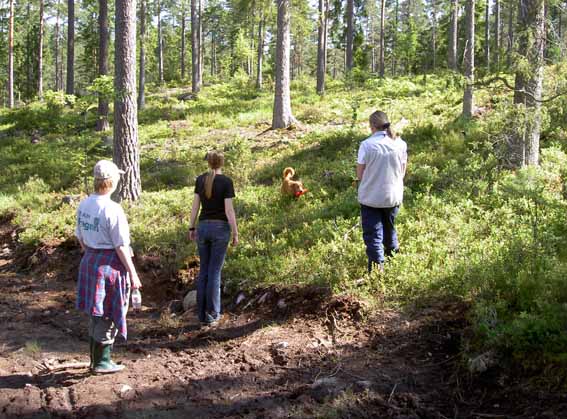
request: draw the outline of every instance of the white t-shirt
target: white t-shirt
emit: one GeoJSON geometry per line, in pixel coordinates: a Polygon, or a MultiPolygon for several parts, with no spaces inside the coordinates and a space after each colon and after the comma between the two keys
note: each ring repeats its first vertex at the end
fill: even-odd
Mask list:
{"type": "Polygon", "coordinates": [[[376,208],[390,208],[400,205],[403,200],[403,187],[404,167],[407,162],[407,143],[400,138],[391,139],[385,131],[378,131],[362,142],[358,151],[357,163],[366,165],[358,190],[358,199],[361,204],[376,208]]]}
{"type": "Polygon", "coordinates": [[[87,247],[95,249],[113,249],[120,246],[130,246],[130,241],[129,226],[124,212],[121,206],[117,203],[111,200],[110,195],[102,195],[92,194],[81,202],[77,211],[77,222],[75,234],[87,247]]]}

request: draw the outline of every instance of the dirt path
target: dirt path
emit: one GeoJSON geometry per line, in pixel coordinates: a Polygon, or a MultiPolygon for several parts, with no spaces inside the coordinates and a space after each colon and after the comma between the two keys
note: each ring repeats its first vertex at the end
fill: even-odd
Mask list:
{"type": "Polygon", "coordinates": [[[85,318],[74,310],[74,281],[67,274],[57,275],[47,269],[41,274],[15,274],[10,247],[4,246],[0,251],[0,417],[102,417],[149,418],[171,417],[236,418],[333,417],[359,418],[554,418],[567,417],[567,401],[563,396],[531,392],[519,384],[510,384],[495,372],[473,381],[457,375],[461,337],[467,326],[465,319],[466,307],[456,304],[441,304],[408,315],[386,309],[366,316],[359,303],[349,298],[317,298],[316,290],[271,291],[260,301],[266,290],[255,294],[256,300],[244,310],[231,309],[217,329],[200,330],[194,320],[194,313],[174,315],[156,303],[149,302],[142,311],[129,315],[130,337],[128,343],[120,342],[115,347],[116,359],[128,365],[124,372],[108,376],[91,376],[86,369],[71,369],[43,374],[40,363],[47,361],[53,364],[88,361],[88,347],[85,318]]]}

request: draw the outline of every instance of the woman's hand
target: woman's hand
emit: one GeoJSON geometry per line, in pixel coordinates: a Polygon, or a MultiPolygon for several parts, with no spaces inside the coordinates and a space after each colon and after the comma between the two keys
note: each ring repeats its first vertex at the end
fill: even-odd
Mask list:
{"type": "Polygon", "coordinates": [[[238,245],[239,241],[238,235],[233,235],[232,240],[232,246],[236,247],[238,245]]]}
{"type": "Polygon", "coordinates": [[[142,287],[142,284],[138,276],[137,272],[134,271],[130,276],[131,285],[132,289],[138,289],[142,287]]]}
{"type": "Polygon", "coordinates": [[[197,231],[195,230],[189,230],[188,235],[189,240],[192,241],[196,241],[197,239],[197,231]]]}

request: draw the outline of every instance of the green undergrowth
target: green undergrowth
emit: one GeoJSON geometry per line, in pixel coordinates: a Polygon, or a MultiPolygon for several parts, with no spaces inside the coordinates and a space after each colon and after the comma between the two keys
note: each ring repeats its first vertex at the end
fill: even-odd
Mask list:
{"type": "MultiPolygon", "coordinates": [[[[309,78],[293,82],[293,111],[303,125],[291,130],[266,132],[271,120],[272,95],[235,82],[206,86],[196,100],[178,101],[181,87],[149,91],[147,108],[139,113],[143,195],[137,204],[125,204],[137,254],[159,254],[171,270],[183,269],[196,253],[195,245],[185,239],[195,177],[207,169],[202,156],[212,147],[224,150],[227,158],[226,173],[234,178],[237,194],[235,205],[241,234],[239,247],[230,248],[223,279],[232,290],[269,285],[317,284],[330,286],[335,292],[350,292],[391,305],[426,304],[433,299],[457,298],[472,303],[473,350],[497,349],[528,368],[545,363],[564,365],[567,354],[567,206],[565,183],[567,164],[563,107],[555,101],[546,105],[542,140],[541,167],[511,171],[505,168],[505,146],[511,127],[520,125],[518,112],[511,109],[511,94],[487,89],[476,91],[476,101],[485,111],[473,121],[460,120],[462,88],[459,78],[432,76],[346,83],[330,80],[324,98],[314,94],[309,78]],[[359,226],[359,211],[353,181],[357,146],[367,135],[367,117],[373,109],[384,109],[394,122],[406,117],[410,124],[402,132],[410,150],[404,205],[397,220],[402,252],[388,262],[384,274],[365,275],[366,259],[359,226]],[[286,166],[292,166],[310,192],[297,200],[280,195],[281,173],[286,166]]],[[[103,135],[93,133],[90,118],[79,131],[72,109],[62,109],[52,131],[44,129],[40,143],[31,145],[25,118],[20,111],[0,113],[0,176],[0,214],[14,213],[14,222],[23,228],[18,239],[31,246],[72,237],[76,200],[71,204],[63,203],[63,195],[85,195],[85,179],[97,159],[113,155],[103,135]]],[[[42,118],[42,104],[36,102],[33,118],[42,118]]]]}

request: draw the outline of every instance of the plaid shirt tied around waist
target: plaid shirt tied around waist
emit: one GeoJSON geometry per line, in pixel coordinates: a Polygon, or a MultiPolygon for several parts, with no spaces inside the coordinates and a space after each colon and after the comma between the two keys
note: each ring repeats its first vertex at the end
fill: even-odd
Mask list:
{"type": "Polygon", "coordinates": [[[82,258],[78,275],[76,308],[91,316],[108,318],[113,321],[119,333],[126,339],[127,333],[126,315],[128,310],[130,287],[126,270],[114,249],[92,249],[88,248],[82,258]]]}

